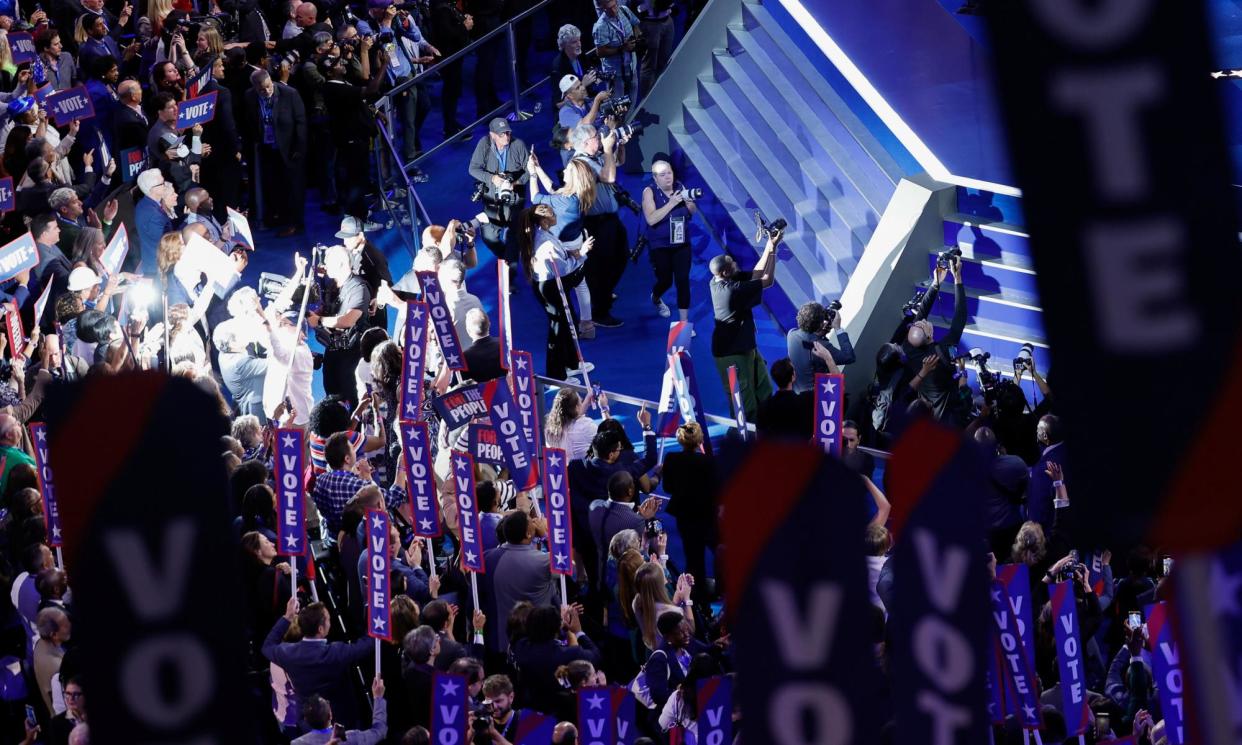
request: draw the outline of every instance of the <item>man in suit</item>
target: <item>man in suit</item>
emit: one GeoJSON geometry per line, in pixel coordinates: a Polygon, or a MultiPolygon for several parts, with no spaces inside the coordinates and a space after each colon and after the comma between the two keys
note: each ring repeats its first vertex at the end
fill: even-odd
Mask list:
{"type": "Polygon", "coordinates": [[[212,206],[215,217],[220,220],[225,220],[227,216],[226,207],[240,208],[242,201],[239,187],[242,182],[241,159],[241,145],[234,108],[232,92],[221,83],[225,80],[224,58],[218,55],[210,59],[199,62],[200,68],[210,64],[213,78],[201,89],[200,95],[213,92],[217,95],[214,119],[204,125],[202,142],[210,147],[209,167],[203,169],[201,182],[208,187],[216,199],[212,206]]]}
{"type": "Polygon", "coordinates": [[[28,302],[32,307],[49,283],[52,287],[42,319],[32,319],[35,324],[46,320],[45,332],[51,330],[54,309],[58,298],[67,291],[69,275],[73,266],[58,246],[60,238],[60,221],[51,213],[44,213],[35,216],[31,222],[30,231],[36,242],[40,261],[32,273],[33,284],[37,291],[31,291],[28,302]]]}
{"type": "Polygon", "coordinates": [[[68,745],[70,732],[79,724],[87,722],[83,690],[78,676],[74,676],[65,683],[63,691],[66,710],[51,719],[48,729],[49,741],[51,745],[68,745]]]}
{"type": "MultiPolygon", "coordinates": [[[[447,671],[456,660],[468,656],[483,658],[483,645],[468,646],[455,640],[453,636],[453,629],[457,611],[445,601],[436,599],[426,604],[423,608],[420,618],[422,625],[429,626],[436,631],[440,638],[439,650],[434,659],[434,668],[441,671],[447,671]]],[[[476,611],[475,628],[481,625],[479,621],[481,611],[476,611]]]]}
{"type": "Polygon", "coordinates": [[[115,219],[118,208],[117,200],[111,200],[104,206],[102,224],[93,212],[84,220],[84,204],[76,191],[69,187],[60,187],[51,192],[48,199],[50,207],[55,211],[60,230],[60,236],[57,244],[66,257],[71,256],[78,236],[84,227],[98,227],[103,230],[105,240],[109,240],[115,229],[115,219]]]}
{"type": "Polygon", "coordinates": [[[296,597],[292,597],[288,602],[284,616],[278,619],[262,645],[262,652],[265,657],[285,670],[298,696],[304,700],[317,693],[330,701],[339,721],[348,726],[357,725],[359,718],[353,695],[348,683],[350,668],[368,659],[373,649],[371,638],[365,636],[352,643],[327,642],[330,626],[329,612],[322,603],[313,603],[302,609],[296,597]],[[303,634],[300,642],[281,642],[296,616],[303,634]]]}
{"type": "MultiPolygon", "coordinates": [[[[332,707],[329,701],[318,695],[312,695],[302,703],[303,718],[311,731],[293,740],[294,745],[323,745],[329,742],[340,742],[334,738],[334,720],[332,707]]],[[[342,740],[357,745],[371,745],[382,742],[387,734],[386,701],[384,697],[385,689],[382,677],[377,674],[373,680],[371,688],[374,704],[371,729],[365,730],[347,730],[342,740]]]]}
{"type": "Polygon", "coordinates": [[[488,570],[484,577],[484,591],[491,601],[488,616],[495,621],[487,625],[486,643],[489,653],[503,653],[506,645],[505,631],[510,613],[517,602],[528,601],[537,606],[545,606],[553,602],[558,591],[558,585],[552,578],[547,555],[530,543],[536,535],[546,535],[546,521],[542,518],[531,520],[524,512],[515,512],[502,521],[501,530],[505,543],[485,553],[484,562],[488,570]]]}
{"type": "Polygon", "coordinates": [[[814,399],[813,391],[796,392],[796,375],[794,366],[789,358],[782,358],[771,365],[770,378],[779,388],[774,394],[759,403],[756,421],[757,432],[761,437],[790,439],[805,442],[813,435],[814,399]]]}
{"type": "Polygon", "coordinates": [[[642,535],[647,521],[658,512],[659,500],[651,496],[636,508],[635,503],[636,493],[634,477],[627,471],[622,470],[612,474],[608,481],[608,499],[591,502],[588,518],[591,535],[596,540],[597,552],[596,561],[597,577],[603,577],[603,561],[613,537],[622,530],[631,529],[642,535]]]}
{"type": "Polygon", "coordinates": [[[145,147],[150,123],[142,107],[142,87],[136,80],[125,80],[118,85],[118,105],[114,112],[114,137],[118,156],[123,151],[134,148],[145,147]]]}
{"type": "Polygon", "coordinates": [[[1048,536],[1052,535],[1055,484],[1047,472],[1048,462],[1056,462],[1066,473],[1065,462],[1066,449],[1062,447],[1064,436],[1058,416],[1051,414],[1046,414],[1037,422],[1036,435],[1037,441],[1043,449],[1039,459],[1030,471],[1031,476],[1028,484],[1027,499],[1027,519],[1040,523],[1048,536]]]}
{"type": "Polygon", "coordinates": [[[305,160],[307,141],[307,123],[305,109],[300,97],[293,88],[273,81],[265,70],[257,70],[251,76],[252,89],[246,92],[246,105],[251,139],[255,144],[265,207],[263,219],[268,225],[283,224],[279,237],[288,237],[302,231],[305,187],[305,160]]]}
{"type": "Polygon", "coordinates": [[[165,233],[172,231],[177,197],[175,189],[166,181],[162,172],[157,168],[151,168],[140,173],[137,178],[137,185],[144,196],[135,207],[135,222],[140,254],[140,262],[139,271],[149,277],[155,277],[157,270],[157,252],[160,241],[165,233]]]}
{"type": "Polygon", "coordinates": [[[502,378],[508,373],[502,365],[500,344],[497,338],[489,335],[490,322],[485,312],[480,307],[468,311],[465,316],[467,334],[470,344],[464,351],[469,376],[478,383],[502,378]]]}

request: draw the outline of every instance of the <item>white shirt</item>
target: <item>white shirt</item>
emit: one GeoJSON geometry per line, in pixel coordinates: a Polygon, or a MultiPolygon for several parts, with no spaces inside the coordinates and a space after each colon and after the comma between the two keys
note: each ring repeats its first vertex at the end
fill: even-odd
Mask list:
{"type": "Polygon", "coordinates": [[[482,303],[478,297],[466,291],[464,287],[456,290],[445,285],[446,302],[459,340],[463,348],[468,348],[472,342],[466,328],[466,315],[470,310],[475,309],[483,310],[482,303]]]}
{"type": "Polygon", "coordinates": [[[282,400],[287,375],[289,383],[287,392],[296,413],[295,424],[303,427],[309,420],[309,414],[314,404],[312,395],[313,359],[309,346],[303,341],[299,341],[294,348],[293,327],[282,327],[272,332],[269,361],[263,388],[263,409],[268,418],[274,418],[276,408],[282,400]]]}
{"type": "Polygon", "coordinates": [[[546,446],[561,448],[566,451],[568,460],[578,460],[585,456],[594,437],[598,430],[598,423],[586,416],[580,416],[564,427],[560,438],[547,438],[546,446]]]}
{"type": "Polygon", "coordinates": [[[548,266],[549,261],[554,263],[562,278],[580,267],[585,263],[585,259],[579,255],[571,252],[550,232],[539,228],[535,234],[535,243],[537,247],[534,254],[532,263],[534,272],[538,281],[545,281],[554,277],[548,266]]]}
{"type": "Polygon", "coordinates": [[[358,362],[354,373],[356,393],[360,402],[366,395],[367,386],[374,383],[370,361],[363,359],[358,362]]]}

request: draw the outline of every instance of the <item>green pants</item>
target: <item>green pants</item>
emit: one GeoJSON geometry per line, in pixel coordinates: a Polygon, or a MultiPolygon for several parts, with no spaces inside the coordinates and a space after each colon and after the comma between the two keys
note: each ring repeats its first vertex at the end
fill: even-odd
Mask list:
{"type": "Polygon", "coordinates": [[[730,403],[730,409],[733,410],[733,403],[728,380],[728,367],[735,366],[738,372],[738,384],[747,421],[752,424],[757,421],[757,406],[772,395],[772,386],[765,361],[756,349],[744,353],[713,358],[730,403]]]}

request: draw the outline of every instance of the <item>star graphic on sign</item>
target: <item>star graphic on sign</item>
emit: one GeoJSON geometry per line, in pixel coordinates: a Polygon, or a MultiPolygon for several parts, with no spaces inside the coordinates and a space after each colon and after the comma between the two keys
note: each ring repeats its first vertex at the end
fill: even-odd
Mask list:
{"type": "Polygon", "coordinates": [[[459,364],[459,356],[452,354],[446,354],[445,358],[448,364],[451,366],[459,364]]]}
{"type": "Polygon", "coordinates": [[[422,306],[414,306],[410,313],[411,317],[416,320],[421,320],[424,312],[422,306]]]}
{"type": "Polygon", "coordinates": [[[567,557],[563,554],[558,553],[554,555],[554,557],[556,562],[558,566],[564,566],[567,557]]]}
{"type": "Polygon", "coordinates": [[[526,362],[525,358],[521,357],[517,357],[515,360],[516,367],[520,370],[526,370],[526,362]]]}
{"type": "Polygon", "coordinates": [[[406,429],[407,439],[414,441],[420,441],[421,439],[422,430],[417,427],[411,426],[406,429]]]}
{"type": "Polygon", "coordinates": [[[549,455],[548,456],[548,462],[550,466],[556,467],[560,465],[561,461],[560,457],[554,453],[549,455]]]}
{"type": "Polygon", "coordinates": [[[386,621],[381,618],[377,617],[373,619],[374,629],[378,631],[383,631],[386,625],[386,621]]]}
{"type": "Polygon", "coordinates": [[[372,523],[374,528],[377,529],[381,528],[383,525],[383,521],[378,514],[372,516],[372,523]]]}
{"type": "Polygon", "coordinates": [[[1028,705],[1023,705],[1022,708],[1028,720],[1035,720],[1035,712],[1034,708],[1028,705]]]}
{"type": "Polygon", "coordinates": [[[282,438],[282,442],[284,447],[292,449],[295,445],[295,438],[290,434],[285,434],[282,438]]]}
{"type": "Polygon", "coordinates": [[[468,563],[474,564],[477,560],[477,554],[470,551],[466,551],[465,554],[468,563]]]}
{"type": "Polygon", "coordinates": [[[53,526],[52,531],[53,537],[56,539],[60,539],[61,535],[61,529],[57,526],[53,526]]]}
{"type": "Polygon", "coordinates": [[[413,401],[409,401],[411,402],[407,402],[405,407],[407,415],[414,416],[417,412],[417,407],[413,401]]]}
{"type": "Polygon", "coordinates": [[[296,536],[292,535],[288,535],[285,539],[287,544],[289,548],[298,548],[299,538],[296,536]]]}
{"type": "Polygon", "coordinates": [[[589,708],[593,710],[596,709],[602,709],[604,700],[603,696],[596,694],[588,697],[589,708]]]}
{"type": "Polygon", "coordinates": [[[420,528],[425,531],[430,531],[432,528],[432,521],[425,519],[419,521],[420,528]]]}
{"type": "Polygon", "coordinates": [[[450,680],[446,680],[441,683],[442,691],[443,695],[455,695],[460,685],[456,681],[450,680]]]}
{"type": "Polygon", "coordinates": [[[457,470],[465,470],[468,465],[466,461],[460,457],[455,460],[455,466],[457,470]]]}
{"type": "Polygon", "coordinates": [[[991,596],[994,603],[1001,603],[1001,593],[999,588],[994,587],[991,591],[991,596]]]}
{"type": "Polygon", "coordinates": [[[1239,590],[1242,586],[1242,575],[1229,574],[1221,560],[1213,561],[1209,580],[1215,608],[1218,613],[1233,616],[1242,615],[1242,609],[1238,606],[1239,590]]]}
{"type": "Polygon", "coordinates": [[[36,439],[41,442],[44,442],[46,439],[46,431],[44,428],[40,428],[36,435],[36,439]]]}
{"type": "Polygon", "coordinates": [[[836,385],[834,381],[830,379],[826,379],[823,384],[823,391],[826,393],[835,393],[835,387],[836,385]]]}

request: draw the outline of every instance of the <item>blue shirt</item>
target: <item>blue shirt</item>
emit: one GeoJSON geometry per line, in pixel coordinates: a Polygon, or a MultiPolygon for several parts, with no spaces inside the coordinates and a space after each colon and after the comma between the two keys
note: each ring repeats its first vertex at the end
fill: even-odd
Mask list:
{"type": "MultiPolygon", "coordinates": [[[[354,497],[361,488],[374,485],[372,481],[365,481],[353,472],[337,470],[319,474],[316,478],[312,497],[316,506],[326,522],[331,535],[335,536],[341,530],[343,510],[350,499],[354,497]]],[[[405,489],[395,486],[383,491],[387,506],[391,508],[405,503],[405,489]]]]}
{"type": "MultiPolygon", "coordinates": [[[[620,47],[626,39],[633,37],[637,21],[628,8],[618,4],[618,14],[614,18],[602,12],[591,30],[596,46],[620,47]]],[[[606,71],[622,72],[623,68],[628,71],[632,69],[635,57],[634,52],[624,51],[616,55],[600,58],[602,69],[606,71]]]]}
{"type": "Polygon", "coordinates": [[[570,195],[538,193],[532,199],[532,204],[546,204],[551,206],[557,218],[557,222],[552,231],[557,238],[564,243],[572,243],[582,237],[582,214],[580,202],[577,196],[570,195]]]}

